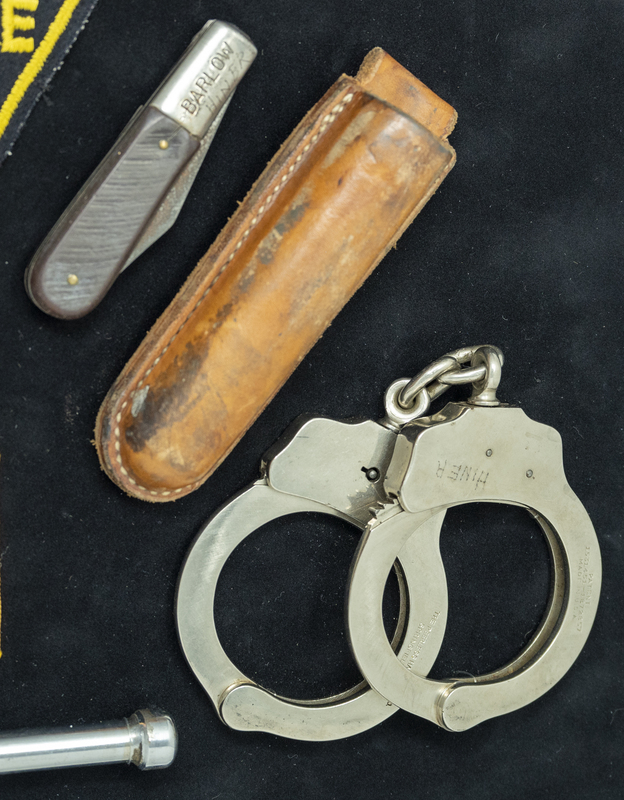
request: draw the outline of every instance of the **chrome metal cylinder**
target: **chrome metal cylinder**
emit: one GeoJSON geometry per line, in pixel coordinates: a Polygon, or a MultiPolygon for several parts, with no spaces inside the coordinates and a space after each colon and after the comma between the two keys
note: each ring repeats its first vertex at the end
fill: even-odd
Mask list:
{"type": "Polygon", "coordinates": [[[75,725],[64,728],[30,729],[0,734],[0,774],[51,769],[74,766],[85,766],[115,763],[133,763],[141,769],[165,768],[171,764],[177,751],[177,734],[170,716],[144,709],[125,719],[94,725],[75,725]]]}

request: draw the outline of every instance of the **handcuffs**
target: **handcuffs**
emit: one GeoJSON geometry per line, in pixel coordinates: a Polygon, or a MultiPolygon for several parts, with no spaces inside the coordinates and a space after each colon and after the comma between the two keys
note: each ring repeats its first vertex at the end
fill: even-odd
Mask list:
{"type": "Polygon", "coordinates": [[[300,418],[264,456],[260,479],[227,502],[203,527],[188,553],[177,588],[177,622],[180,641],[187,660],[212,701],[222,721],[236,730],[260,730],[295,739],[330,740],[363,732],[402,708],[452,731],[460,731],[533,702],[559,681],[577,658],[589,634],[597,608],[601,578],[600,548],[589,517],[564,476],[561,438],[553,428],[530,420],[520,408],[502,404],[495,398],[504,357],[498,348],[487,345],[461,348],[439,359],[412,379],[396,380],[385,393],[385,419],[348,422],[309,416],[300,418]],[[347,624],[351,649],[365,681],[340,695],[312,701],[283,698],[263,688],[236,668],[219,643],[212,610],[218,577],[229,555],[250,533],[275,518],[302,511],[314,511],[341,517],[363,532],[353,560],[347,595],[347,624]],[[542,621],[523,651],[507,665],[488,674],[440,681],[426,678],[442,645],[449,601],[439,546],[440,531],[447,507],[476,502],[503,503],[525,507],[542,529],[551,558],[551,591],[542,621]],[[382,618],[383,589],[394,563],[399,580],[402,609],[392,642],[388,641],[382,618]],[[442,411],[427,416],[431,402],[452,385],[472,383],[474,389],[468,402],[450,402],[442,411]]]}

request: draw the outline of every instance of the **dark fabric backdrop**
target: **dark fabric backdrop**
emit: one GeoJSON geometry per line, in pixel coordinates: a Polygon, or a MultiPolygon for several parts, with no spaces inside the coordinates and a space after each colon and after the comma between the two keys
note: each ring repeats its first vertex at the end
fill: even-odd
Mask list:
{"type": "MultiPolygon", "coordinates": [[[[622,495],[622,143],[624,6],[620,0],[431,1],[291,0],[142,1],[101,0],[0,171],[0,522],[3,610],[0,673],[0,729],[116,719],[149,704],[167,709],[179,726],[180,748],[176,763],[166,771],[142,774],[129,765],[0,777],[0,797],[10,798],[301,798],[620,798],[624,790],[623,584],[622,495]],[[579,660],[552,692],[522,710],[456,735],[402,712],[364,734],[338,742],[306,743],[231,731],[221,723],[178,649],[173,612],[176,580],[187,548],[204,520],[228,497],[256,477],[261,455],[294,417],[305,411],[336,417],[380,416],[383,391],[396,376],[411,375],[451,348],[485,341],[499,345],[507,355],[500,397],[562,432],[566,474],[595,522],[604,560],[603,592],[595,626],[579,660]],[[367,50],[379,44],[458,110],[457,165],[410,229],[344,310],[226,462],[201,489],[174,504],[151,505],[126,497],[100,470],[91,439],[97,409],[113,380],[291,129],[342,72],[354,75],[367,50]],[[203,23],[211,16],[235,23],[254,39],[260,54],[236,95],[176,226],[122,275],[100,307],[84,320],[64,324],[32,306],[23,289],[23,273],[35,249],[141,102],[145,101],[203,23]]],[[[343,631],[343,590],[355,540],[350,530],[323,520],[295,518],[259,531],[231,558],[219,586],[217,616],[225,647],[239,665],[279,692],[310,697],[345,688],[356,678],[343,631]]],[[[501,664],[519,649],[541,616],[548,590],[548,570],[542,537],[516,508],[469,508],[450,514],[441,540],[451,593],[448,634],[433,673],[476,672],[501,664]]]]}

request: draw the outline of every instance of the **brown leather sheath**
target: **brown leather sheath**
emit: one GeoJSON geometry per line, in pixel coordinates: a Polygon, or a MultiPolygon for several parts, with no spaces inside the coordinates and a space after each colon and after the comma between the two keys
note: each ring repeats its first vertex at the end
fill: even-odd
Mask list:
{"type": "Polygon", "coordinates": [[[456,121],[455,111],[378,47],[366,57],[356,79],[342,76],[292,133],[117,379],[102,405],[96,424],[96,446],[106,473],[130,495],[153,502],[174,500],[196,489],[226,457],[344,305],[419,212],[454,164],[455,153],[446,140],[456,121]]]}

